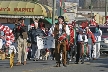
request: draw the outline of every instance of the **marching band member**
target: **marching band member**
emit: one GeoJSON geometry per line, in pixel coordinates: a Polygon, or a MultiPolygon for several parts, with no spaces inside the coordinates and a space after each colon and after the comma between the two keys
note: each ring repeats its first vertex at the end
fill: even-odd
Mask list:
{"type": "Polygon", "coordinates": [[[88,38],[88,49],[89,59],[91,59],[92,55],[91,57],[92,54],[91,53],[92,47],[95,43],[96,42],[94,34],[90,31],[89,27],[86,27],[86,34],[88,38]]]}
{"type": "Polygon", "coordinates": [[[103,24],[108,25],[108,16],[106,16],[106,22],[103,24]]]}
{"type": "Polygon", "coordinates": [[[82,37],[83,33],[83,29],[79,28],[79,33],[77,35],[77,50],[76,59],[76,63],[74,64],[78,64],[80,56],[80,52],[82,47],[83,41],[82,37]]]}
{"type": "Polygon", "coordinates": [[[91,26],[96,26],[96,22],[95,17],[94,15],[90,21],[91,25],[90,23],[91,26]]]}
{"type": "Polygon", "coordinates": [[[64,67],[66,67],[66,58],[67,60],[66,53],[66,36],[70,34],[68,25],[66,25],[64,21],[64,17],[63,16],[59,16],[58,19],[58,23],[57,23],[50,28],[50,33],[54,36],[55,40],[55,58],[57,62],[55,63],[57,63],[56,67],[60,67],[61,62],[60,59],[60,55],[62,49],[62,62],[64,67]]]}
{"type": "Polygon", "coordinates": [[[74,25],[73,24],[69,24],[70,32],[70,38],[69,43],[69,47],[71,51],[71,53],[72,59],[75,53],[73,50],[74,40],[74,31],[73,27],[74,25]]]}

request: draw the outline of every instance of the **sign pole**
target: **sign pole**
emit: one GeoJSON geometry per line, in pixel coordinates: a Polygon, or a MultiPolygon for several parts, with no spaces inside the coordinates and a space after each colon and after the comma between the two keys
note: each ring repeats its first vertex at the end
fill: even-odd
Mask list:
{"type": "Polygon", "coordinates": [[[53,11],[52,16],[53,14],[52,20],[52,24],[55,24],[55,18],[56,6],[56,0],[53,0],[53,11]]]}

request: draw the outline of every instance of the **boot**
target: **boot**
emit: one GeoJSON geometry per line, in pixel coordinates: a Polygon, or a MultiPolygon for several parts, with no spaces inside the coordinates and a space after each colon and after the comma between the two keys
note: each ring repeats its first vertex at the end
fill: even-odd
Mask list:
{"type": "Polygon", "coordinates": [[[21,65],[21,63],[19,62],[15,65],[21,65]]]}
{"type": "Polygon", "coordinates": [[[67,59],[67,65],[69,65],[69,59],[67,59]]]}
{"type": "Polygon", "coordinates": [[[64,67],[67,67],[66,64],[63,64],[64,67]]]}
{"type": "Polygon", "coordinates": [[[54,67],[60,67],[60,63],[59,63],[54,67]]]}
{"type": "Polygon", "coordinates": [[[26,61],[24,61],[23,65],[26,65],[26,61]]]}
{"type": "Polygon", "coordinates": [[[54,67],[60,67],[61,62],[55,62],[58,64],[54,67]]]}

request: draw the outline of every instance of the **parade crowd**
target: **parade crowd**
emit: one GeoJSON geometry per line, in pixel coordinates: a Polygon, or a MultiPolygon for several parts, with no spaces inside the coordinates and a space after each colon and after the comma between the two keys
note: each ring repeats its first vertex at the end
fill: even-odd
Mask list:
{"type": "MultiPolygon", "coordinates": [[[[72,23],[73,24],[67,24],[65,21],[63,16],[59,16],[58,18],[58,22],[55,24],[50,28],[46,28],[42,25],[39,25],[38,21],[40,20],[36,18],[35,19],[30,25],[30,29],[29,32],[25,23],[24,25],[24,18],[20,18],[19,21],[19,23],[15,24],[15,28],[13,30],[11,36],[12,36],[11,38],[10,36],[10,32],[8,36],[10,37],[10,38],[9,41],[13,42],[12,43],[2,45],[5,46],[0,49],[6,51],[10,48],[10,47],[16,43],[17,44],[16,48],[17,49],[13,51],[15,51],[18,62],[17,61],[16,65],[21,65],[23,63],[24,66],[27,62],[27,60],[30,60],[37,61],[41,59],[44,60],[49,60],[47,59],[51,58],[51,60],[55,60],[56,62],[56,67],[60,67],[60,66],[62,63],[64,67],[68,67],[67,66],[71,60],[75,59],[75,64],[77,64],[81,61],[82,64],[84,64],[85,59],[90,60],[95,60],[99,58],[100,56],[100,44],[101,40],[102,32],[100,29],[99,25],[95,23],[93,19],[91,20],[91,24],[96,27],[95,32],[96,33],[92,33],[87,22],[81,23],[83,24],[78,27],[76,27],[76,24],[74,20],[72,23]],[[51,36],[54,37],[55,41],[55,48],[50,48],[38,49],[37,42],[37,36],[39,36],[43,38],[47,36],[51,36]],[[15,40],[10,40],[12,37],[15,40]],[[24,58],[23,59],[24,61],[20,61],[23,60],[20,58],[24,58]],[[13,36],[12,35],[13,33],[13,36]],[[23,57],[22,56],[23,54],[23,57]]],[[[1,39],[6,40],[5,42],[9,39],[6,39],[7,37],[6,33],[3,38],[2,36],[1,39]]],[[[0,29],[1,31],[1,26],[0,29]]]]}

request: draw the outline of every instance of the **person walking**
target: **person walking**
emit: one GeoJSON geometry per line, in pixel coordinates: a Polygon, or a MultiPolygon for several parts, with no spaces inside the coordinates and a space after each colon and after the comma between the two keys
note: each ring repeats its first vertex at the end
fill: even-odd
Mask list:
{"type": "Polygon", "coordinates": [[[102,34],[102,30],[101,32],[99,25],[97,25],[95,31],[96,44],[96,58],[97,60],[100,56],[100,43],[102,34]]]}
{"type": "Polygon", "coordinates": [[[24,23],[24,18],[21,18],[17,21],[19,21],[19,24],[17,24],[17,29],[16,27],[15,32],[17,36],[16,37],[18,45],[18,61],[16,65],[21,65],[21,62],[22,52],[24,56],[24,60],[23,65],[27,64],[26,63],[27,55],[27,50],[26,52],[27,48],[27,36],[28,38],[27,31],[27,27],[24,23]]]}
{"type": "Polygon", "coordinates": [[[66,58],[67,60],[66,53],[67,55],[66,50],[66,41],[67,37],[66,39],[67,35],[71,34],[70,33],[68,25],[67,26],[64,20],[64,17],[63,16],[59,16],[58,19],[58,23],[57,23],[50,28],[50,33],[54,36],[55,40],[55,55],[56,63],[57,63],[56,67],[60,67],[61,62],[60,59],[61,58],[60,53],[62,53],[62,62],[64,67],[66,67],[66,58]]]}
{"type": "Polygon", "coordinates": [[[46,35],[42,29],[38,27],[38,20],[37,17],[34,21],[34,24],[31,25],[31,30],[29,32],[29,38],[31,41],[31,45],[32,51],[33,61],[38,61],[40,56],[40,50],[37,46],[37,36],[45,37],[46,35]]]}

